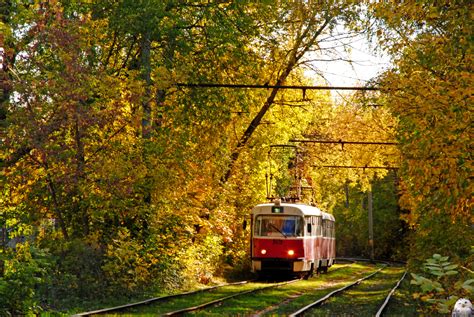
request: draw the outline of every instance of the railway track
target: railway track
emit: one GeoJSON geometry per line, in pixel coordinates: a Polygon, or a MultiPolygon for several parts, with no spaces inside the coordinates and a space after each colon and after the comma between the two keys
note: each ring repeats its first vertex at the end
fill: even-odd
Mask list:
{"type": "MultiPolygon", "coordinates": [[[[299,316],[309,312],[310,315],[327,315],[327,311],[318,313],[318,307],[325,303],[345,294],[349,289],[355,288],[363,282],[373,278],[388,266],[385,264],[374,271],[374,267],[365,268],[364,273],[351,273],[361,269],[354,267],[358,262],[352,258],[348,264],[338,265],[327,274],[311,279],[307,281],[300,279],[271,283],[257,283],[253,281],[245,281],[220,285],[196,291],[161,297],[153,298],[148,300],[115,307],[87,312],[74,315],[75,316],[85,316],[126,313],[128,315],[155,314],[153,315],[171,316],[187,314],[197,314],[216,315],[233,315],[260,316],[268,314],[299,316]],[[360,278],[347,283],[347,278],[344,279],[336,276],[344,274],[362,274],[360,278]],[[321,286],[314,289],[314,285],[324,279],[328,282],[321,281],[321,286]],[[239,311],[235,311],[237,306],[242,306],[239,311]]],[[[394,292],[405,276],[406,272],[393,288],[393,280],[391,286],[385,289],[386,296],[384,301],[372,314],[376,312],[376,316],[381,316],[394,292]]]]}
{"type": "Polygon", "coordinates": [[[386,267],[382,267],[376,271],[366,276],[348,284],[344,286],[333,291],[332,291],[321,298],[303,307],[297,311],[289,315],[290,317],[294,317],[301,316],[306,312],[313,308],[314,307],[322,304],[331,298],[344,291],[354,286],[359,284],[363,281],[369,279],[374,276],[386,267]]]}
{"type": "Polygon", "coordinates": [[[261,287],[254,289],[246,291],[241,292],[212,301],[197,306],[191,307],[186,308],[163,314],[163,316],[172,316],[179,315],[185,313],[196,311],[210,306],[219,304],[225,301],[236,297],[269,289],[279,287],[285,285],[294,283],[300,281],[300,279],[296,279],[294,280],[288,281],[268,286],[261,287]]]}
{"type": "Polygon", "coordinates": [[[240,282],[222,284],[211,287],[201,289],[193,291],[176,294],[159,297],[152,298],[142,301],[135,302],[123,305],[112,307],[80,313],[72,315],[72,317],[89,316],[122,312],[134,308],[148,305],[150,304],[177,298],[210,291],[227,286],[236,285],[241,285],[249,283],[251,281],[238,281],[240,282]]]}
{"type": "MultiPolygon", "coordinates": [[[[146,300],[109,308],[79,313],[73,315],[73,317],[103,315],[125,313],[130,313],[133,309],[158,303],[186,297],[201,293],[210,292],[220,288],[249,284],[255,280],[245,281],[223,284],[195,291],[188,292],[160,297],[153,298],[146,300]]],[[[169,311],[161,314],[161,316],[171,316],[182,315],[182,314],[200,310],[213,305],[216,305],[225,301],[236,297],[270,289],[294,283],[299,281],[302,279],[295,279],[293,280],[269,284],[262,286],[257,286],[248,290],[241,291],[196,305],[172,311],[169,311]]]]}
{"type": "MultiPolygon", "coordinates": [[[[359,285],[363,282],[373,278],[383,270],[388,267],[388,263],[385,262],[384,266],[375,271],[368,274],[361,278],[346,284],[341,287],[331,291],[324,295],[321,295],[318,299],[286,315],[293,317],[300,316],[307,314],[313,316],[318,316],[320,315],[325,316],[329,314],[334,314],[338,315],[338,312],[331,311],[331,308],[324,311],[317,311],[317,308],[338,296],[343,296],[344,292],[359,285]]],[[[391,298],[407,274],[405,270],[402,275],[390,289],[385,289],[386,295],[383,302],[379,303],[376,308],[370,312],[363,313],[362,315],[369,315],[378,317],[382,316],[391,298]]],[[[354,311],[350,312],[344,311],[343,315],[351,316],[351,313],[356,315],[361,312],[354,311]]],[[[372,291],[359,291],[358,293],[364,294],[365,293],[369,293],[372,291]]],[[[352,297],[350,295],[346,297],[352,297]]]]}

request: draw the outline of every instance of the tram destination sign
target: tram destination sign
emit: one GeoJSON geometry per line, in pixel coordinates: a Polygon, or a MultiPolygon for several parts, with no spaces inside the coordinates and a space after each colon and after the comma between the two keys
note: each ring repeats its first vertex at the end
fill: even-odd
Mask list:
{"type": "Polygon", "coordinates": [[[272,213],[284,213],[284,208],[281,206],[272,206],[272,213]]]}

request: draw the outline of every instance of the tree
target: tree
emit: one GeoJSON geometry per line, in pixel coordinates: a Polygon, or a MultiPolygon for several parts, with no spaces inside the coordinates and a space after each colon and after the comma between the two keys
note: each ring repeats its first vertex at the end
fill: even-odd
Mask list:
{"type": "MultiPolygon", "coordinates": [[[[374,241],[375,259],[406,260],[407,255],[406,248],[406,237],[407,227],[400,217],[401,213],[398,205],[397,186],[397,177],[396,172],[392,171],[382,178],[374,179],[371,183],[371,189],[373,197],[374,241]]],[[[347,188],[347,193],[343,193],[340,184],[336,184],[326,181],[327,186],[334,186],[326,189],[327,193],[338,197],[338,198],[333,210],[334,215],[337,221],[337,236],[338,240],[337,247],[337,254],[340,256],[358,256],[363,255],[368,258],[371,252],[368,242],[368,227],[367,210],[368,206],[367,193],[363,193],[361,186],[352,186],[347,188]]]]}
{"type": "Polygon", "coordinates": [[[434,4],[428,0],[404,5],[395,9],[390,3],[377,3],[370,6],[370,11],[376,19],[381,45],[395,57],[395,67],[384,75],[381,81],[387,104],[399,121],[398,138],[402,155],[402,189],[401,204],[411,211],[406,220],[417,230],[412,256],[421,260],[437,252],[455,256],[466,254],[474,238],[472,230],[472,184],[469,180],[472,173],[472,133],[471,114],[473,76],[472,71],[472,4],[462,1],[454,3],[446,1],[434,4]]]}
{"type": "Polygon", "coordinates": [[[271,89],[270,93],[237,142],[232,151],[226,172],[222,180],[226,183],[231,176],[235,165],[241,153],[251,137],[274,102],[279,90],[278,86],[283,85],[287,80],[291,72],[305,63],[308,58],[309,53],[325,54],[318,45],[320,40],[323,36],[330,36],[336,24],[344,21],[349,24],[358,11],[358,6],[351,3],[343,4],[330,2],[320,3],[309,3],[297,2],[296,4],[287,3],[277,10],[277,15],[271,26],[273,32],[269,34],[268,38],[262,37],[260,50],[263,55],[271,64],[270,68],[272,72],[270,76],[265,79],[277,87],[271,89]],[[282,32],[275,31],[281,28],[282,32]]]}
{"type": "MultiPolygon", "coordinates": [[[[244,108],[250,106],[259,95],[247,97],[241,92],[214,93],[174,88],[174,82],[181,78],[191,81],[250,77],[259,72],[259,57],[248,49],[258,31],[254,24],[263,22],[253,17],[271,10],[268,4],[245,6],[226,3],[195,5],[179,2],[166,4],[151,2],[145,7],[127,1],[117,2],[100,1],[92,5],[79,1],[49,1],[18,8],[8,17],[9,39],[20,57],[9,62],[9,69],[18,76],[8,78],[12,93],[6,99],[9,125],[5,148],[5,164],[2,197],[2,210],[9,226],[20,234],[34,237],[35,244],[48,249],[62,260],[55,263],[55,271],[68,273],[51,277],[51,289],[55,293],[69,280],[73,286],[68,291],[71,296],[92,297],[101,295],[97,290],[107,285],[112,293],[125,289],[134,292],[161,280],[169,272],[174,278],[160,286],[180,287],[187,278],[170,272],[183,272],[182,262],[192,259],[193,252],[217,241],[230,240],[232,215],[228,215],[216,190],[223,160],[220,154],[227,152],[227,137],[239,122],[238,116],[232,113],[237,102],[244,108]],[[82,279],[95,281],[87,285],[75,282],[82,279]],[[137,21],[131,29],[123,21],[137,21]],[[127,272],[120,280],[113,272],[127,272]],[[123,263],[124,258],[134,259],[133,263],[123,263]]],[[[196,270],[204,270],[207,262],[203,261],[196,270]]]]}

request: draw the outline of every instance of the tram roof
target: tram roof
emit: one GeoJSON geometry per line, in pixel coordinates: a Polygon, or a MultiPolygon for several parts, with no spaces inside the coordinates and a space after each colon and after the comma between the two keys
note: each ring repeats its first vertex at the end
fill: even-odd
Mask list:
{"type": "Polygon", "coordinates": [[[270,203],[263,203],[265,204],[260,204],[254,207],[252,211],[253,214],[258,214],[269,213],[272,207],[283,207],[283,209],[286,209],[290,212],[286,214],[298,214],[310,216],[322,216],[323,219],[327,219],[335,221],[334,216],[328,213],[322,211],[316,207],[304,204],[296,203],[282,203],[278,204],[270,203]]]}

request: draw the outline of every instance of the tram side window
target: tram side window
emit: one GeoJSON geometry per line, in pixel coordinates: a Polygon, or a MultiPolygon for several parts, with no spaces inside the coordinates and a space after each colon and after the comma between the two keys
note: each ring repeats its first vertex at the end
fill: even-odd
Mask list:
{"type": "Polygon", "coordinates": [[[318,218],[317,216],[313,216],[313,233],[312,231],[313,236],[317,236],[318,234],[319,227],[318,224],[318,218]]]}
{"type": "Polygon", "coordinates": [[[316,218],[315,216],[311,216],[311,226],[312,224],[311,232],[311,236],[315,236],[316,234],[317,225],[316,224],[316,218]]]}
{"type": "Polygon", "coordinates": [[[261,219],[262,218],[258,217],[257,218],[254,225],[254,234],[257,235],[261,235],[261,219]]]}
{"type": "Polygon", "coordinates": [[[328,233],[329,235],[328,228],[328,221],[324,219],[322,221],[323,227],[322,225],[323,229],[323,235],[324,237],[328,237],[329,236],[328,233]]]}
{"type": "Polygon", "coordinates": [[[315,217],[316,219],[316,234],[317,236],[321,236],[322,234],[322,218],[318,216],[319,217],[315,217]]]}
{"type": "Polygon", "coordinates": [[[335,237],[334,222],[330,220],[324,220],[325,236],[328,237],[333,238],[335,237]]]}

